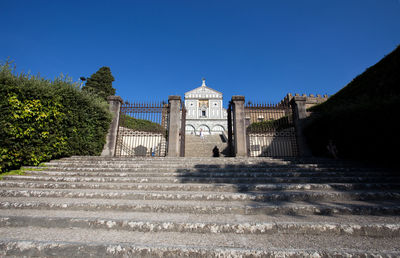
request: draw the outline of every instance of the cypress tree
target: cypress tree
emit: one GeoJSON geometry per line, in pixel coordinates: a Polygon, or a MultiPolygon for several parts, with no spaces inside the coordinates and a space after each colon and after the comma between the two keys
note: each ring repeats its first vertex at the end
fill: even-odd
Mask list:
{"type": "Polygon", "coordinates": [[[97,72],[91,75],[91,77],[87,78],[87,81],[83,89],[86,90],[95,92],[96,94],[105,99],[107,99],[108,96],[115,95],[116,90],[113,88],[112,83],[115,80],[111,73],[111,71],[109,67],[101,67],[97,72]]]}

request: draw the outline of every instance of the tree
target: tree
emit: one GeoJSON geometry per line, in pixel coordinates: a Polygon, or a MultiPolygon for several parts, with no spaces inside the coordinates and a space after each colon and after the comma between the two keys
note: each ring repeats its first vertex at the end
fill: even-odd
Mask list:
{"type": "Polygon", "coordinates": [[[101,67],[97,72],[91,75],[91,77],[87,78],[87,82],[83,88],[85,90],[92,91],[104,99],[107,99],[108,96],[115,95],[116,90],[112,87],[112,82],[115,80],[111,73],[111,71],[109,67],[101,67]]]}

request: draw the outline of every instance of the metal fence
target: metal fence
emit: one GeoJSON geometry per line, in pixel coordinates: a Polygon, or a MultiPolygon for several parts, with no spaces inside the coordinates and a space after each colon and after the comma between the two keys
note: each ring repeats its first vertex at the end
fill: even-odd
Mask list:
{"type": "Polygon", "coordinates": [[[185,144],[186,126],[186,115],[187,111],[185,106],[186,105],[182,104],[181,111],[181,120],[180,137],[180,157],[184,157],[185,155],[185,144]]]}
{"type": "Polygon", "coordinates": [[[286,102],[282,102],[278,104],[256,103],[248,102],[245,106],[246,132],[247,140],[248,155],[252,157],[262,156],[273,157],[294,157],[298,155],[297,145],[294,125],[293,120],[293,114],[291,106],[286,102]]]}
{"type": "Polygon", "coordinates": [[[121,106],[116,148],[115,155],[119,157],[130,156],[166,156],[167,152],[167,134],[168,136],[167,125],[169,108],[167,103],[163,101],[164,102],[151,102],[153,103],[136,102],[132,103],[126,102],[121,106]]]}

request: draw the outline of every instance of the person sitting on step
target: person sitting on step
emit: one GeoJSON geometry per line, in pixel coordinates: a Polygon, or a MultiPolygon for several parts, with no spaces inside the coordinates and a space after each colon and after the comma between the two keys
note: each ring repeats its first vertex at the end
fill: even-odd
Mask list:
{"type": "Polygon", "coordinates": [[[220,152],[217,146],[216,145],[213,149],[213,157],[219,157],[220,156],[220,152]]]}

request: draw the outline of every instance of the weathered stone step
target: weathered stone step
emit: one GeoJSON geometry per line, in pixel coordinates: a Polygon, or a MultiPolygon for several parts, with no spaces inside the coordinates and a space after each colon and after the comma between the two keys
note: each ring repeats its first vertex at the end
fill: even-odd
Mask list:
{"type": "Polygon", "coordinates": [[[364,256],[368,255],[399,256],[400,224],[400,174],[396,171],[365,167],[345,161],[310,159],[289,159],[254,158],[247,159],[201,158],[130,158],[75,157],[51,162],[41,171],[28,171],[25,176],[7,176],[0,184],[0,249],[0,255],[29,256],[167,256],[174,257],[179,255],[212,257],[263,256],[273,255],[290,256],[364,256]]]}
{"type": "Polygon", "coordinates": [[[376,202],[370,201],[366,202],[358,201],[324,202],[314,202],[311,204],[298,201],[296,203],[280,202],[241,202],[233,201],[229,202],[217,201],[181,201],[159,200],[119,200],[101,199],[37,198],[30,198],[4,197],[0,203],[0,209],[25,209],[80,210],[104,210],[125,211],[148,212],[184,213],[203,214],[285,214],[289,214],[298,216],[302,215],[319,214],[324,215],[333,214],[395,215],[400,213],[400,206],[389,202],[376,202]]]}
{"type": "Polygon", "coordinates": [[[275,164],[280,163],[289,164],[298,163],[296,164],[313,163],[324,164],[324,163],[347,164],[360,164],[354,161],[339,159],[341,160],[326,158],[319,158],[313,157],[305,158],[295,158],[287,157],[283,158],[261,157],[228,157],[219,159],[217,158],[193,157],[126,157],[112,157],[90,156],[74,156],[65,158],[49,161],[52,162],[60,162],[58,161],[67,162],[76,161],[83,162],[122,162],[126,161],[135,162],[179,162],[203,162],[234,163],[273,163],[275,164]]]}
{"type": "Polygon", "coordinates": [[[375,200],[400,200],[400,192],[383,192],[375,191],[371,192],[359,191],[344,192],[334,191],[273,191],[261,193],[254,192],[244,193],[200,192],[171,191],[153,192],[134,191],[84,190],[32,190],[28,189],[24,190],[2,189],[0,192],[0,197],[46,197],[55,198],[59,197],[66,198],[92,198],[142,200],[184,200],[203,201],[207,200],[212,201],[256,201],[261,202],[292,201],[324,201],[347,200],[360,200],[364,201],[375,200]]]}
{"type": "Polygon", "coordinates": [[[73,163],[77,164],[81,163],[97,165],[106,164],[118,164],[125,163],[142,165],[140,164],[148,164],[161,165],[170,164],[179,166],[184,164],[221,165],[244,165],[248,166],[255,165],[273,166],[300,165],[323,166],[346,167],[370,167],[372,166],[351,161],[343,160],[326,159],[316,158],[283,158],[285,159],[263,157],[247,158],[242,158],[234,157],[236,158],[222,157],[218,158],[208,157],[201,157],[197,158],[193,157],[187,158],[188,157],[183,158],[179,157],[176,158],[168,157],[93,157],[72,157],[63,159],[50,161],[48,164],[57,163],[73,163]]]}
{"type": "Polygon", "coordinates": [[[342,164],[351,165],[363,165],[356,162],[345,160],[339,160],[323,158],[288,158],[290,157],[282,158],[260,157],[247,157],[243,158],[239,157],[227,157],[223,158],[205,157],[109,157],[91,156],[89,157],[72,157],[49,161],[50,163],[65,162],[77,162],[94,163],[103,162],[101,163],[110,162],[125,162],[146,163],[150,162],[155,163],[202,163],[206,164],[213,163],[225,164],[226,163],[233,164],[237,163],[244,164],[257,164],[261,163],[268,164],[329,164],[344,165],[342,164]]]}
{"type": "Polygon", "coordinates": [[[214,178],[221,177],[255,177],[253,178],[262,177],[333,177],[340,177],[344,176],[351,177],[365,177],[378,176],[383,178],[386,177],[392,177],[395,175],[391,172],[380,172],[376,171],[362,172],[353,171],[347,172],[315,172],[311,171],[293,172],[264,172],[260,171],[248,172],[207,172],[203,172],[199,173],[195,172],[147,172],[146,173],[140,172],[101,172],[69,171],[55,171],[50,169],[39,171],[36,170],[26,171],[26,175],[36,175],[59,176],[77,176],[90,177],[94,176],[109,177],[138,177],[136,178],[145,177],[210,177],[214,178]]]}
{"type": "MultiPolygon", "coordinates": [[[[216,168],[220,169],[224,168],[228,169],[229,168],[287,168],[285,169],[292,168],[316,168],[357,169],[372,169],[372,168],[356,166],[344,166],[333,163],[321,164],[297,164],[261,163],[245,163],[241,162],[237,163],[224,163],[212,162],[208,163],[190,162],[183,161],[174,163],[166,162],[153,162],[139,163],[134,161],[132,162],[98,162],[94,163],[80,162],[52,162],[44,163],[45,166],[50,167],[99,167],[128,168],[153,168],[157,165],[157,168],[216,168]]],[[[383,169],[375,168],[377,170],[381,170],[383,169]]]]}
{"type": "MultiPolygon", "coordinates": [[[[330,171],[335,172],[344,172],[348,171],[363,172],[372,172],[375,170],[364,168],[337,168],[329,167],[309,168],[293,167],[289,168],[281,167],[264,167],[260,168],[250,167],[241,167],[219,168],[214,167],[206,168],[202,167],[190,169],[192,168],[164,167],[165,168],[156,167],[158,168],[147,167],[143,168],[129,167],[104,167],[100,166],[96,167],[82,167],[66,166],[62,167],[57,166],[45,168],[54,171],[66,171],[107,172],[174,172],[196,172],[200,173],[205,172],[326,172],[330,171]]],[[[400,176],[399,174],[393,173],[393,176],[400,176]]]]}
{"type": "Polygon", "coordinates": [[[252,177],[246,177],[236,178],[232,177],[224,178],[190,177],[183,177],[179,178],[171,177],[78,177],[74,177],[70,176],[66,177],[39,175],[9,175],[3,177],[3,180],[35,181],[60,182],[92,182],[99,183],[103,182],[128,183],[225,183],[229,184],[250,183],[324,183],[328,182],[335,183],[358,183],[365,182],[363,183],[380,182],[397,182],[399,181],[397,177],[388,177],[384,178],[380,177],[260,177],[256,178],[252,177]]]}
{"type": "Polygon", "coordinates": [[[100,217],[96,218],[78,217],[74,217],[12,216],[0,216],[0,227],[29,227],[62,228],[79,228],[125,230],[129,231],[144,232],[181,232],[211,234],[223,233],[246,234],[292,234],[341,235],[358,236],[381,237],[400,237],[400,224],[374,223],[370,224],[315,222],[304,222],[300,223],[292,222],[262,222],[238,223],[232,222],[228,223],[212,222],[179,222],[166,220],[164,221],[147,221],[127,219],[117,219],[100,217]]]}
{"type": "Polygon", "coordinates": [[[207,151],[208,154],[212,155],[213,153],[212,151],[215,146],[217,146],[220,151],[223,151],[226,147],[227,149],[227,144],[206,143],[205,143],[201,145],[193,144],[189,145],[185,145],[185,157],[196,157],[194,156],[186,156],[186,153],[191,151],[202,150],[207,151]]]}
{"type": "Polygon", "coordinates": [[[78,211],[61,210],[25,209],[0,209],[0,216],[7,217],[38,217],[61,218],[83,218],[113,220],[128,220],[154,222],[192,223],[196,223],[219,224],[217,223],[228,224],[275,223],[284,223],[307,224],[311,223],[322,224],[339,224],[346,225],[350,224],[361,225],[373,225],[382,224],[400,225],[400,216],[394,216],[343,215],[337,214],[335,216],[311,215],[304,216],[278,215],[280,216],[260,214],[249,215],[227,214],[220,216],[213,214],[168,213],[134,212],[128,211],[124,212],[104,211],[88,211],[76,210],[78,211]]]}
{"type": "Polygon", "coordinates": [[[26,181],[12,181],[4,180],[0,182],[0,187],[5,188],[47,189],[98,189],[121,190],[163,191],[206,191],[225,192],[272,191],[283,190],[281,191],[294,190],[336,190],[341,191],[367,189],[398,189],[398,184],[382,183],[326,183],[322,184],[297,183],[289,184],[285,183],[273,184],[203,184],[190,183],[180,184],[178,183],[174,184],[162,183],[164,184],[154,183],[107,183],[59,182],[55,182],[38,181],[34,182],[26,181]]]}
{"type": "Polygon", "coordinates": [[[250,235],[224,234],[206,234],[163,232],[148,233],[98,229],[94,230],[77,228],[59,229],[53,229],[37,227],[29,227],[21,238],[20,228],[8,227],[0,228],[0,234],[9,237],[0,241],[1,255],[14,256],[59,256],[63,257],[80,256],[86,257],[90,256],[99,257],[109,256],[128,257],[312,257],[394,257],[399,256],[400,252],[396,248],[399,238],[377,238],[373,239],[361,236],[357,237],[339,236],[334,238],[327,236],[277,234],[250,235]],[[358,246],[356,251],[353,247],[358,246]]]}
{"type": "Polygon", "coordinates": [[[313,167],[334,167],[338,168],[342,167],[353,168],[364,168],[386,170],[378,167],[365,166],[352,162],[342,162],[335,160],[330,160],[323,162],[310,162],[293,160],[265,159],[262,158],[248,159],[225,158],[227,157],[213,158],[203,157],[203,160],[186,158],[180,158],[177,160],[164,159],[154,158],[146,160],[142,160],[134,158],[115,158],[111,160],[106,159],[90,160],[75,160],[71,159],[63,160],[54,160],[43,164],[46,166],[67,165],[78,166],[84,164],[87,166],[101,166],[105,165],[116,166],[123,164],[130,166],[144,167],[153,166],[163,166],[174,167],[191,166],[189,167],[198,166],[207,167],[211,166],[220,167],[233,167],[237,166],[248,167],[304,167],[308,168],[313,167]]]}

